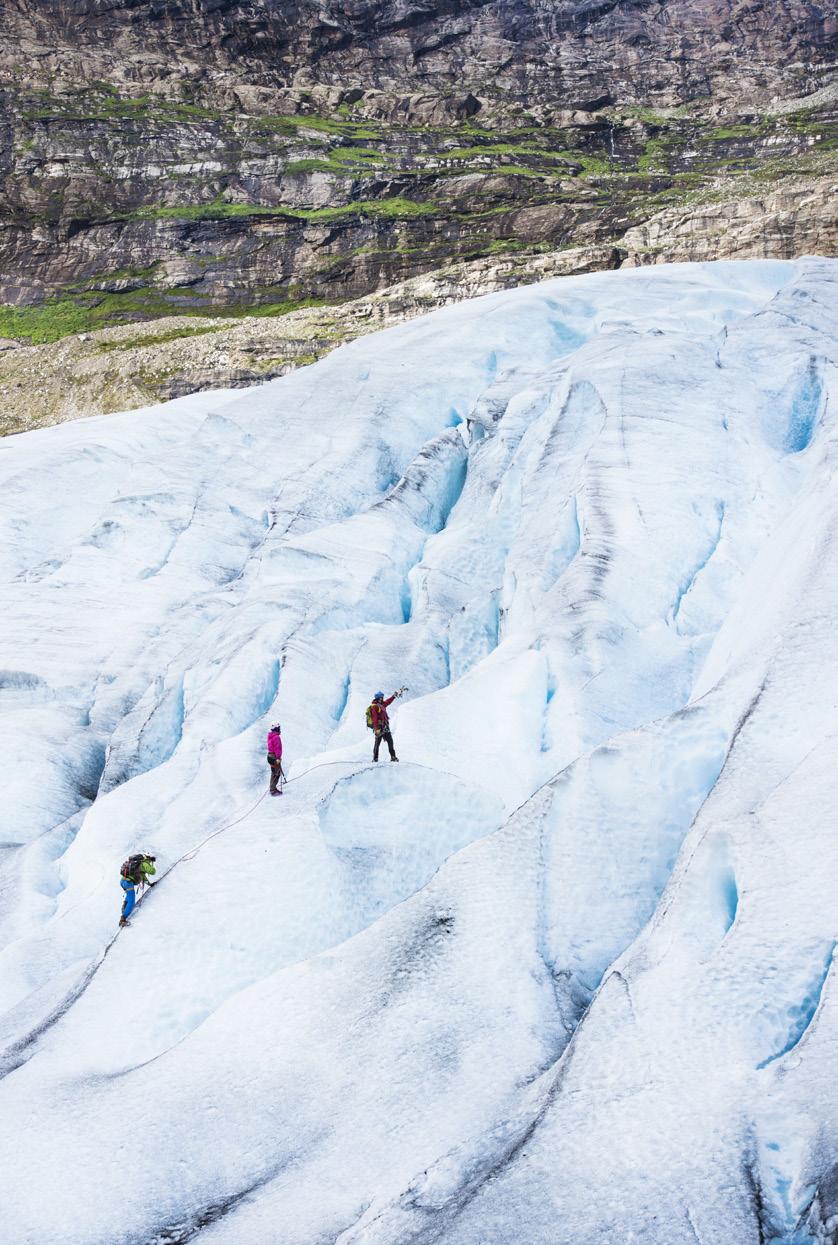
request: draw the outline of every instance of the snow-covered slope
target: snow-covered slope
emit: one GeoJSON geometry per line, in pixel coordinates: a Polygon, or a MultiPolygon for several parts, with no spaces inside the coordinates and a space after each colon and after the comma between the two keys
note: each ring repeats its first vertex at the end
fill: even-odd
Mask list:
{"type": "Polygon", "coordinates": [[[0,721],[5,783],[0,840],[0,1179],[5,1241],[38,1245],[171,1245],[199,1237],[209,1245],[389,1245],[437,1241],[460,1245],[658,1245],[834,1242],[838,1215],[835,938],[838,543],[836,364],[838,261],[668,267],[560,280],[464,304],[343,348],[318,365],[251,392],[203,394],[149,411],[81,422],[0,442],[2,609],[0,721]],[[164,880],[116,940],[119,862],[139,847],[155,851],[164,880]],[[373,690],[410,687],[393,717],[401,763],[372,765],[363,712],[373,690]],[[266,799],[265,730],[281,719],[291,782],[281,800],[266,799]]]}

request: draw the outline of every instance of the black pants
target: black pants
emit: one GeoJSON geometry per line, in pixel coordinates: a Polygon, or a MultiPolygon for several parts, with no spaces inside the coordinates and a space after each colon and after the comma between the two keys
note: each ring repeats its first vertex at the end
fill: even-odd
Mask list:
{"type": "Polygon", "coordinates": [[[391,733],[389,728],[381,732],[376,732],[373,754],[373,760],[378,762],[380,745],[383,739],[387,744],[391,759],[395,759],[395,751],[391,733]]]}

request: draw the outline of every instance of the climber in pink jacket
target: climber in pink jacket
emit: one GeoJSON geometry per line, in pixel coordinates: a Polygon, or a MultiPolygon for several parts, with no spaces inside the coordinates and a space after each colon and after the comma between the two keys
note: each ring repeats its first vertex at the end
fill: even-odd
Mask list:
{"type": "Polygon", "coordinates": [[[267,761],[270,767],[271,775],[269,788],[271,796],[277,796],[282,794],[282,790],[278,786],[280,779],[284,779],[281,761],[282,755],[282,742],[280,732],[280,725],[278,723],[272,725],[267,737],[267,761]]]}

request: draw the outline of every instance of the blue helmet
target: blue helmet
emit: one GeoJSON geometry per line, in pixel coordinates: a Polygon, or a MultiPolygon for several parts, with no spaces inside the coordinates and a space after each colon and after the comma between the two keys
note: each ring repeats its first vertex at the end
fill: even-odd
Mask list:
{"type": "Polygon", "coordinates": [[[384,695],[383,691],[378,691],[374,694],[373,699],[375,701],[382,700],[384,699],[384,695]]]}

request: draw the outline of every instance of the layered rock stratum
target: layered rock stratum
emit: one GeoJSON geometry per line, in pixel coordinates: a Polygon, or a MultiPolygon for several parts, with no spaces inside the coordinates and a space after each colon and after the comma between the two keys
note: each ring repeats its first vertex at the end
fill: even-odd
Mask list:
{"type": "MultiPolygon", "coordinates": [[[[333,309],[396,287],[383,301],[401,316],[428,309],[434,281],[414,300],[413,281],[444,270],[442,302],[457,272],[461,298],[556,272],[686,259],[781,257],[836,253],[836,13],[833,5],[686,0],[546,3],[542,0],[400,3],[174,2],[14,0],[5,6],[0,65],[0,323],[0,387],[7,429],[151,400],[204,383],[243,384],[320,353],[319,345],[295,348],[297,325],[282,322],[288,312],[319,308],[337,327],[328,343],[352,336],[360,317],[333,309]],[[86,346],[76,335],[184,315],[180,362],[173,372],[168,357],[145,358],[139,371],[124,352],[118,383],[92,383],[22,410],[19,391],[36,362],[27,347],[74,336],[73,363],[86,346]],[[266,345],[252,369],[240,360],[208,365],[193,317],[247,317],[255,313],[273,321],[241,333],[266,345]]],[[[173,331],[165,324],[137,332],[138,341],[173,331]]]]}

